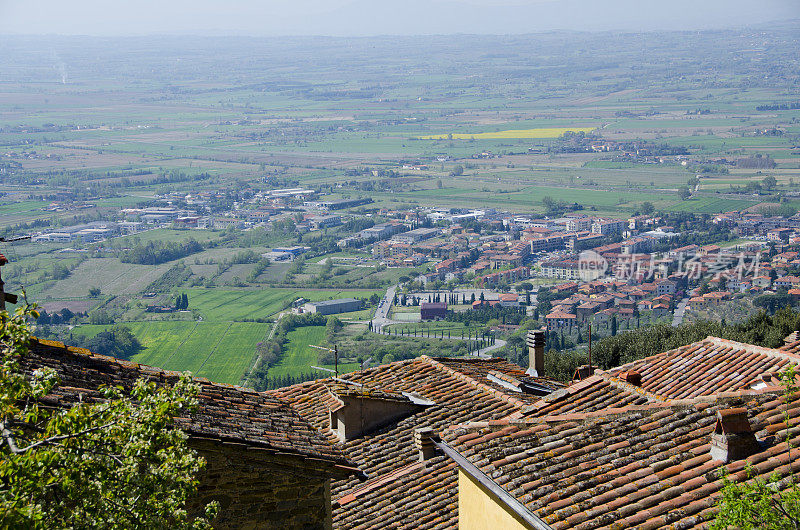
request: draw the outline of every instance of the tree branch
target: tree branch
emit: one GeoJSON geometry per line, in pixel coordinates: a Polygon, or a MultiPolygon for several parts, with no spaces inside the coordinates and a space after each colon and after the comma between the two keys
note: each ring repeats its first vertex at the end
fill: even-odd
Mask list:
{"type": "Polygon", "coordinates": [[[53,445],[61,441],[82,436],[90,433],[110,427],[118,423],[117,421],[106,424],[63,435],[59,435],[50,437],[31,444],[22,449],[17,448],[15,444],[11,446],[13,442],[13,438],[9,438],[12,433],[5,428],[4,424],[0,424],[3,430],[3,435],[6,439],[12,451],[16,454],[22,454],[37,447],[48,445],[53,445]]]}

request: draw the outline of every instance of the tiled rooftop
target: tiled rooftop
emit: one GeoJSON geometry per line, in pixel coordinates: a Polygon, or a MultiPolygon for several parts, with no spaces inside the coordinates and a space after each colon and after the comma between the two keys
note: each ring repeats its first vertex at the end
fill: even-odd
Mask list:
{"type": "MultiPolygon", "coordinates": [[[[243,444],[277,453],[290,454],[327,461],[339,465],[352,466],[339,451],[291,407],[274,396],[230,385],[214,383],[202,378],[194,378],[200,386],[198,411],[191,416],[176,418],[176,424],[191,436],[243,444]]],[[[178,379],[179,373],[99,355],[81,348],[66,347],[59,341],[33,340],[30,352],[21,359],[23,368],[28,371],[47,366],[56,370],[62,382],[47,400],[52,404],[73,403],[79,393],[90,394],[103,385],[119,385],[130,389],[137,379],[144,377],[159,384],[172,384],[178,379]]]]}
{"type": "MultiPolygon", "coordinates": [[[[356,385],[328,378],[261,393],[197,379],[201,386],[201,413],[180,422],[193,435],[239,440],[252,445],[357,466],[369,476],[365,482],[349,477],[332,483],[334,525],[338,528],[458,528],[456,463],[441,454],[420,463],[414,441],[414,429],[429,426],[554,528],[596,528],[610,525],[656,527],[675,523],[677,528],[693,527],[711,514],[719,483],[715,471],[722,463],[710,461],[709,438],[717,409],[744,403],[766,449],[752,461],[765,474],[789,462],[787,447],[769,436],[781,432],[779,402],[774,394],[775,374],[790,362],[800,363],[800,341],[790,342],[779,351],[710,337],[702,341],[588,377],[567,387],[545,378],[529,378],[522,368],[501,359],[481,360],[419,357],[341,376],[356,385]],[[344,396],[393,401],[425,402],[390,423],[342,443],[330,427],[330,412],[342,409],[344,396]],[[529,391],[542,386],[554,391],[544,397],[529,391]]],[[[165,382],[179,375],[42,341],[34,347],[31,368],[44,363],[59,370],[68,393],[106,383],[129,385],[141,374],[165,382]]],[[[731,472],[741,472],[743,462],[729,464],[731,472]]],[[[792,413],[800,412],[799,396],[792,413]]]]}
{"type": "MultiPolygon", "coordinates": [[[[800,471],[800,449],[789,450],[785,439],[786,429],[782,414],[784,407],[780,394],[751,392],[732,397],[715,399],[706,397],[678,402],[616,408],[587,413],[577,413],[495,422],[479,422],[453,427],[444,432],[443,439],[554,529],[579,528],[690,528],[702,526],[715,514],[715,505],[722,483],[719,472],[723,467],[737,479],[742,478],[745,466],[750,463],[761,477],[765,477],[776,471],[785,475],[789,469],[800,471]],[[725,464],[712,458],[709,446],[719,410],[742,405],[748,409],[748,417],[762,447],[752,456],[725,464]]],[[[789,408],[793,418],[800,414],[800,395],[795,395],[789,408]]]]}
{"type": "MultiPolygon", "coordinates": [[[[796,355],[800,358],[800,337],[795,340],[789,342],[779,349],[788,353],[796,355]]],[[[796,332],[789,337],[796,337],[800,336],[800,332],[796,332]]]]}
{"type": "Polygon", "coordinates": [[[353,488],[349,494],[339,496],[333,503],[333,527],[357,530],[370,530],[378,528],[407,529],[457,529],[457,511],[458,493],[456,464],[445,455],[438,455],[429,461],[409,464],[353,488]]]}
{"type": "MultiPolygon", "coordinates": [[[[367,484],[354,480],[341,480],[333,484],[332,491],[335,525],[340,528],[355,528],[402,527],[401,520],[410,528],[455,528],[457,524],[456,501],[456,477],[454,464],[437,456],[427,467],[404,474],[401,470],[418,462],[418,454],[413,442],[414,428],[431,427],[438,432],[455,423],[476,420],[499,420],[524,406],[539,401],[539,396],[511,391],[486,377],[492,372],[515,378],[523,378],[560,389],[563,385],[546,379],[527,377],[521,368],[504,360],[434,359],[424,356],[413,360],[401,361],[346,375],[347,379],[392,396],[410,391],[435,403],[383,428],[338,445],[344,454],[369,476],[367,484]]],[[[329,378],[295,385],[269,392],[288,402],[334,443],[337,438],[331,433],[329,412],[338,406],[329,389],[329,378]]]]}
{"type": "Polygon", "coordinates": [[[782,370],[791,362],[800,363],[800,355],[796,353],[800,347],[800,343],[789,349],[775,350],[713,337],[709,337],[702,341],[626,364],[605,373],[611,376],[617,376],[624,371],[638,371],[642,380],[641,388],[664,399],[683,399],[722,392],[748,389],[759,382],[762,374],[782,370]]]}
{"type": "MultiPolygon", "coordinates": [[[[661,460],[687,459],[693,470],[696,448],[705,443],[704,454],[708,452],[708,441],[686,442],[682,418],[693,414],[692,437],[711,433],[717,393],[751,389],[754,384],[775,384],[774,374],[796,358],[790,351],[771,350],[710,337],[706,340],[595,375],[544,396],[509,391],[508,383],[526,377],[521,368],[501,360],[470,360],[418,358],[347,375],[350,379],[391,395],[413,392],[436,403],[379,431],[341,444],[342,452],[370,476],[366,484],[351,480],[333,483],[334,521],[341,528],[402,527],[403,519],[416,528],[457,528],[456,477],[452,463],[438,455],[424,466],[418,462],[413,440],[413,429],[424,426],[446,433],[445,437],[494,479],[556,528],[579,527],[595,527],[644,512],[651,502],[662,502],[662,496],[646,488],[662,470],[661,460]],[[583,508],[592,506],[595,496],[599,503],[617,502],[606,510],[600,506],[597,518],[583,508]],[[654,497],[641,504],[635,492],[654,497]],[[630,447],[642,442],[641,454],[630,447]],[[685,400],[698,395],[697,404],[685,400]],[[451,428],[459,422],[467,425],[451,428]]],[[[325,392],[325,379],[274,391],[311,420],[317,428],[329,434],[330,392],[325,392]]],[[[668,516],[673,520],[679,515],[687,527],[695,525],[694,513],[711,508],[708,501],[698,510],[697,498],[681,499],[680,508],[668,516]]]]}
{"type": "Polygon", "coordinates": [[[587,412],[633,405],[642,405],[653,402],[658,402],[653,397],[629,385],[615,384],[600,375],[593,375],[568,387],[541,398],[535,402],[512,413],[511,418],[517,418],[558,414],[565,414],[577,411],[582,412],[587,412]]]}

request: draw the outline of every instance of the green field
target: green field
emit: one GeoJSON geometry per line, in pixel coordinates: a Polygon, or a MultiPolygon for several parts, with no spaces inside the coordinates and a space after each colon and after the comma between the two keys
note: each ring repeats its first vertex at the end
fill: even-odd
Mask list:
{"type": "Polygon", "coordinates": [[[91,258],[80,264],[67,278],[58,281],[41,293],[42,299],[49,298],[74,298],[87,297],[89,287],[100,287],[103,294],[128,295],[139,293],[153,281],[157,279],[170,267],[169,263],[158,265],[143,265],[122,263],[116,258],[91,258]]]}
{"type": "Polygon", "coordinates": [[[287,307],[286,303],[290,303],[299,298],[305,298],[312,301],[351,297],[368,297],[374,293],[383,294],[383,291],[367,290],[350,290],[271,288],[256,290],[224,290],[216,289],[192,289],[187,292],[191,309],[196,309],[202,314],[204,319],[211,321],[225,321],[264,318],[268,318],[287,307]]]}
{"type": "Polygon", "coordinates": [[[699,213],[720,213],[741,210],[753,206],[757,202],[744,200],[703,197],[704,198],[691,199],[677,203],[667,208],[669,211],[699,213]]]}
{"type": "MultiPolygon", "coordinates": [[[[544,209],[542,201],[547,196],[556,201],[571,203],[576,202],[587,208],[593,206],[599,211],[610,212],[622,211],[627,213],[640,206],[642,202],[649,201],[659,207],[669,204],[677,199],[677,195],[671,192],[607,189],[598,187],[590,188],[543,186],[527,186],[519,190],[506,193],[477,188],[472,189],[448,187],[440,189],[428,189],[396,193],[384,196],[393,200],[400,198],[428,205],[447,205],[470,206],[481,205],[527,212],[544,209]]],[[[384,194],[376,193],[374,197],[380,197],[384,194]]]]}
{"type": "MultiPolygon", "coordinates": [[[[280,362],[269,369],[269,377],[275,377],[305,373],[318,373],[320,378],[330,375],[326,372],[316,372],[309,367],[313,365],[333,369],[334,365],[318,364],[318,351],[308,345],[326,345],[325,334],[326,326],[306,326],[290,331],[287,335],[287,341],[283,348],[284,352],[280,362]]],[[[358,368],[358,363],[341,363],[339,367],[340,373],[351,371],[358,368]]]]}
{"type": "MultiPolygon", "coordinates": [[[[144,347],[142,352],[134,356],[133,361],[170,370],[189,371],[197,376],[224,383],[239,384],[242,375],[253,360],[256,344],[265,338],[272,324],[241,322],[215,322],[163,321],[151,322],[127,322],[123,325],[128,326],[144,347]]],[[[83,325],[74,328],[73,333],[89,337],[109,327],[100,325],[83,325]]]]}

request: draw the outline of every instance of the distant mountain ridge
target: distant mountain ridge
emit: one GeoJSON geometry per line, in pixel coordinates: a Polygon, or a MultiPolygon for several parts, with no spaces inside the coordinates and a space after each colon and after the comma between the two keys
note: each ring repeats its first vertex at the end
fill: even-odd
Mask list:
{"type": "Polygon", "coordinates": [[[189,7],[183,2],[163,2],[148,0],[132,3],[119,3],[112,12],[92,7],[96,0],[81,0],[67,4],[50,0],[40,0],[32,2],[8,5],[0,22],[0,33],[116,35],[167,34],[193,34],[274,36],[279,35],[324,35],[347,36],[460,34],[521,34],[557,30],[598,31],[633,31],[717,29],[777,23],[800,17],[800,4],[794,0],[668,0],[616,0],[605,2],[590,0],[406,0],[346,0],[282,2],[251,2],[247,0],[235,0],[221,4],[212,0],[198,0],[189,7]]]}

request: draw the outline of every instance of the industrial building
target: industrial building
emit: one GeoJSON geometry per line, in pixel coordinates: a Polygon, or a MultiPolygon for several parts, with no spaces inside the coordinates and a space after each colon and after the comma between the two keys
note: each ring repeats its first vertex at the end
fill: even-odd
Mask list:
{"type": "Polygon", "coordinates": [[[343,299],[330,300],[315,302],[310,302],[303,305],[303,312],[316,313],[323,315],[327,315],[355,311],[360,310],[362,306],[362,301],[354,298],[345,298],[343,299]]]}

